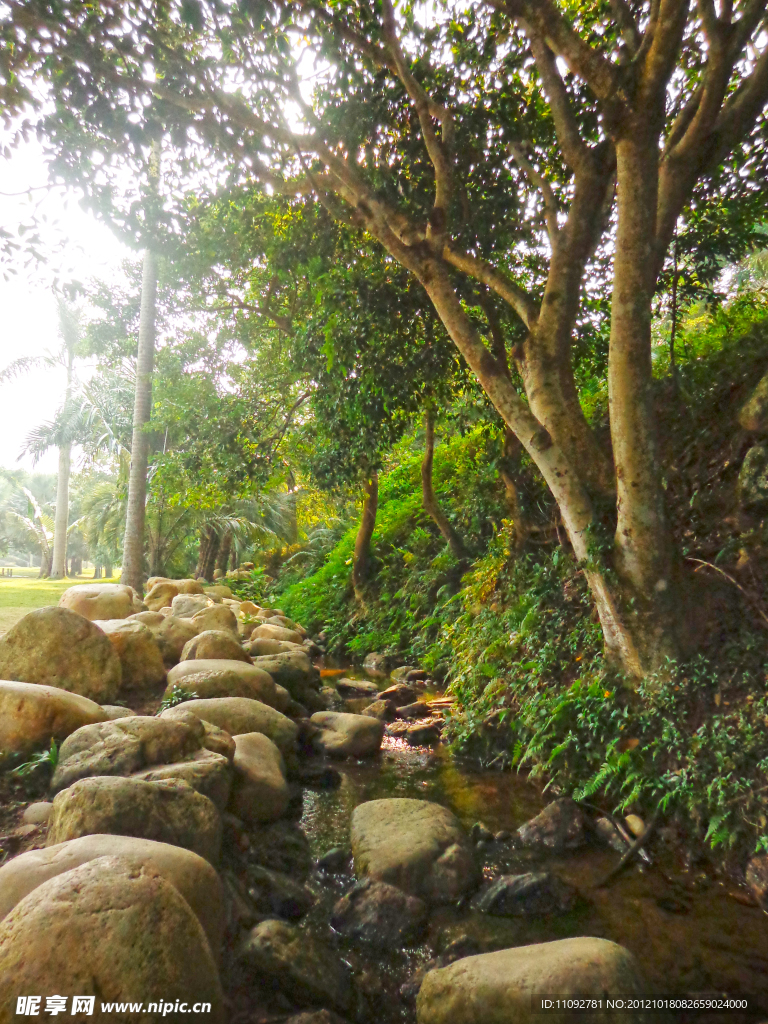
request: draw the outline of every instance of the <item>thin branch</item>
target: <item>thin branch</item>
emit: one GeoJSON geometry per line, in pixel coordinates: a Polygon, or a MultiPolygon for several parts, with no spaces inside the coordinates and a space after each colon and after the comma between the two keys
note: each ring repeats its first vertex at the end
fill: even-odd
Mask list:
{"type": "Polygon", "coordinates": [[[521,145],[513,142],[509,144],[508,148],[518,164],[541,193],[543,201],[545,218],[550,242],[553,247],[556,243],[559,232],[557,202],[553,191],[548,181],[533,165],[527,157],[521,145]]]}
{"type": "MultiPolygon", "coordinates": [[[[762,609],[754,597],[730,575],[722,569],[714,564],[701,559],[687,557],[685,560],[694,564],[698,564],[700,568],[707,567],[713,570],[721,575],[730,582],[741,592],[763,621],[764,625],[768,628],[768,617],[762,609]]],[[[698,569],[693,571],[698,572],[698,569]]]]}
{"type": "Polygon", "coordinates": [[[539,315],[539,306],[535,299],[528,292],[486,261],[460,250],[451,243],[444,248],[442,255],[447,262],[480,283],[485,284],[508,303],[529,330],[535,325],[539,315]]]}

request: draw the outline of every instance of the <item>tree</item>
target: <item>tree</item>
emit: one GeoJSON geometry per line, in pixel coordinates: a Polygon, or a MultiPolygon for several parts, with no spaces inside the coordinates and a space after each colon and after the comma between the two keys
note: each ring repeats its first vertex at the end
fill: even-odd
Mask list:
{"type": "Polygon", "coordinates": [[[366,232],[420,282],[453,341],[492,402],[542,474],[559,506],[563,526],[592,591],[610,659],[635,679],[684,650],[679,611],[684,588],[666,513],[657,442],[651,360],[651,304],[675,230],[691,218],[709,179],[731,161],[747,169],[735,186],[743,191],[753,178],[768,87],[765,0],[729,2],[666,0],[570,8],[550,0],[494,0],[466,11],[447,3],[430,25],[421,25],[408,4],[397,15],[390,2],[327,4],[312,0],[251,7],[171,3],[173,30],[148,7],[130,2],[120,28],[109,6],[85,9],[72,2],[49,8],[11,0],[2,26],[20,72],[46,64],[60,113],[46,124],[54,139],[74,130],[60,112],[77,112],[81,144],[58,149],[59,162],[87,175],[83,156],[96,138],[134,153],[142,133],[135,112],[144,110],[144,135],[155,117],[173,128],[179,146],[200,139],[220,158],[227,152],[232,175],[261,179],[276,191],[313,196],[340,221],[366,232]],[[609,332],[610,452],[602,446],[582,410],[574,367],[574,339],[590,312],[590,290],[610,293],[609,332]],[[494,351],[492,328],[470,296],[483,286],[505,325],[514,317],[524,326],[524,339],[512,349],[512,372],[494,351]],[[306,47],[327,67],[309,98],[297,75],[297,50],[306,47]],[[162,46],[163,79],[154,82],[145,67],[162,46]],[[283,114],[289,102],[305,123],[293,130],[283,114]]]}
{"type": "MultiPolygon", "coordinates": [[[[130,470],[122,558],[121,581],[142,594],[145,577],[144,554],[147,487],[147,473],[149,461],[150,441],[148,430],[152,406],[152,380],[155,350],[158,272],[158,259],[156,251],[150,242],[144,250],[135,394],[134,399],[130,470]]],[[[160,146],[156,142],[152,148],[149,173],[152,198],[157,195],[160,172],[160,146]]]]}

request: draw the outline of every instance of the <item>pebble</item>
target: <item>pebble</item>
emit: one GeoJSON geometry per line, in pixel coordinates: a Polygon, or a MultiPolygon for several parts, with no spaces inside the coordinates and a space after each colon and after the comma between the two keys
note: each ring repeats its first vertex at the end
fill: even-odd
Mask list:
{"type": "Polygon", "coordinates": [[[318,859],[317,864],[318,868],[329,873],[348,873],[349,863],[351,855],[349,848],[341,847],[334,847],[329,850],[318,859]]]}

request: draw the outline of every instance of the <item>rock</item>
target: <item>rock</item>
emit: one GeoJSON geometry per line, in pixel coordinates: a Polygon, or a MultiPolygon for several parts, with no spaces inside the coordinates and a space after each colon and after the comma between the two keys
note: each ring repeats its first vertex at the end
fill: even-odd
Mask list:
{"type": "Polygon", "coordinates": [[[306,834],[295,822],[285,819],[281,819],[270,824],[262,824],[258,829],[249,831],[250,847],[248,855],[249,861],[292,876],[296,878],[307,879],[313,867],[312,854],[306,834]]]}
{"type": "Polygon", "coordinates": [[[416,688],[405,683],[397,683],[382,691],[378,695],[380,700],[387,700],[393,703],[398,708],[411,704],[417,701],[420,695],[420,691],[416,688]]]}
{"type": "Polygon", "coordinates": [[[504,842],[509,841],[512,837],[512,833],[507,830],[500,830],[494,834],[494,841],[499,842],[504,842]]]}
{"type": "Polygon", "coordinates": [[[33,825],[45,824],[49,820],[52,809],[52,803],[47,801],[38,801],[28,805],[23,814],[22,819],[25,824],[35,824],[33,825]]]}
{"type": "Polygon", "coordinates": [[[286,1020],[285,1024],[346,1024],[346,1021],[330,1010],[323,1009],[315,1012],[306,1012],[292,1016],[286,1020]]]}
{"type": "Polygon", "coordinates": [[[296,881],[286,874],[270,870],[262,866],[250,864],[247,869],[248,893],[257,911],[269,915],[291,920],[298,920],[307,913],[317,902],[314,894],[304,885],[296,881]]]}
{"type": "Polygon", "coordinates": [[[428,918],[428,907],[421,899],[408,895],[392,885],[366,879],[358,884],[335,904],[331,920],[332,927],[347,937],[387,949],[409,944],[417,940],[423,932],[428,918]]]}
{"type": "Polygon", "coordinates": [[[422,682],[426,681],[428,678],[428,674],[425,670],[416,668],[417,669],[412,669],[405,675],[405,681],[409,683],[422,682]]]}
{"type": "MultiPolygon", "coordinates": [[[[186,701],[182,707],[204,721],[210,722],[234,736],[254,732],[259,732],[269,737],[275,744],[284,756],[292,754],[295,750],[298,733],[298,726],[288,718],[266,704],[248,698],[230,697],[186,701]]],[[[160,719],[166,717],[169,712],[162,712],[160,719]]]]}
{"type": "Polygon", "coordinates": [[[320,673],[312,664],[309,658],[303,650],[297,650],[292,652],[263,657],[261,656],[254,658],[254,665],[271,675],[275,682],[287,689],[294,699],[304,704],[310,695],[315,696],[319,687],[320,673]]]}
{"type": "Polygon", "coordinates": [[[303,639],[307,639],[307,631],[299,624],[285,615],[277,614],[271,616],[264,621],[264,624],[271,625],[279,625],[299,633],[303,639]]]}
{"type": "Polygon", "coordinates": [[[764,444],[757,444],[750,448],[747,452],[742,463],[738,479],[738,490],[741,503],[745,510],[759,514],[763,514],[768,507],[768,447],[764,444]]]}
{"type": "Polygon", "coordinates": [[[172,607],[173,599],[179,595],[179,589],[177,585],[170,581],[160,581],[155,583],[147,593],[144,600],[148,610],[155,612],[164,607],[172,607]]]}
{"type": "Polygon", "coordinates": [[[198,634],[207,631],[227,631],[236,638],[239,636],[237,618],[232,609],[221,604],[206,608],[196,613],[192,618],[192,623],[196,629],[198,634]]]}
{"type": "Polygon", "coordinates": [[[111,620],[95,620],[94,624],[100,627],[108,637],[120,660],[122,672],[121,690],[129,690],[142,689],[158,685],[165,680],[166,671],[160,649],[150,628],[145,624],[132,619],[113,619],[111,620]]]}
{"type": "Polygon", "coordinates": [[[418,701],[414,703],[398,707],[396,711],[396,717],[405,720],[414,720],[431,716],[431,710],[427,704],[421,701],[418,701]]]}
{"type": "Polygon", "coordinates": [[[361,712],[362,715],[378,719],[380,721],[390,721],[394,718],[395,712],[395,706],[393,702],[386,700],[376,700],[361,712]]]}
{"type": "Polygon", "coordinates": [[[59,607],[67,609],[90,620],[105,620],[123,618],[144,609],[135,606],[138,599],[135,591],[131,587],[121,584],[101,583],[77,585],[69,588],[62,593],[59,600],[59,607]]]}
{"type": "Polygon", "coordinates": [[[366,716],[324,711],[311,716],[310,721],[322,730],[313,741],[313,745],[322,753],[337,757],[363,757],[372,756],[380,749],[384,734],[384,726],[380,721],[366,716]]]}
{"type": "Polygon", "coordinates": [[[585,843],[585,817],[579,806],[569,798],[561,798],[551,803],[539,814],[518,829],[517,836],[523,846],[550,850],[554,852],[578,848],[585,843]]]}
{"type": "Polygon", "coordinates": [[[363,663],[363,669],[367,674],[376,678],[388,678],[390,669],[390,659],[385,655],[376,652],[372,652],[365,656],[363,663]]]}
{"type": "Polygon", "coordinates": [[[121,681],[120,659],[103,631],[82,616],[65,608],[47,607],[25,614],[0,640],[0,678],[56,687],[100,703],[110,703],[117,695],[121,681]]]}
{"type": "Polygon", "coordinates": [[[190,851],[177,846],[129,836],[107,835],[88,835],[77,839],[21,854],[0,867],[0,920],[6,917],[17,903],[44,882],[82,864],[104,856],[127,857],[150,866],[175,886],[195,913],[206,933],[212,952],[218,957],[224,930],[224,912],[222,888],[216,871],[205,859],[190,851]]]}
{"type": "Polygon", "coordinates": [[[472,900],[472,909],[496,916],[539,916],[565,913],[573,908],[579,892],[572,886],[548,872],[537,872],[518,875],[502,875],[481,890],[472,900]]]}
{"type": "Polygon", "coordinates": [[[252,664],[252,659],[245,651],[241,645],[233,636],[231,632],[222,630],[206,630],[189,640],[183,649],[180,661],[196,659],[211,660],[234,660],[252,664]]]}
{"type": "Polygon", "coordinates": [[[193,625],[191,620],[181,619],[169,614],[161,618],[160,624],[154,626],[145,622],[152,631],[159,648],[166,667],[172,667],[180,661],[182,652],[186,644],[197,635],[197,628],[193,625]]]}
{"type": "Polygon", "coordinates": [[[122,718],[131,717],[135,717],[135,712],[129,708],[119,705],[106,705],[100,705],[107,721],[115,721],[122,718]]]}
{"type": "Polygon", "coordinates": [[[173,616],[179,618],[186,618],[191,619],[199,612],[211,606],[212,602],[203,594],[183,594],[181,593],[173,598],[171,605],[173,616]]]}
{"type": "Polygon", "coordinates": [[[93,701],[56,687],[26,682],[0,680],[0,751],[2,755],[25,754],[48,748],[52,738],[59,743],[82,726],[105,721],[107,716],[103,709],[93,701]]]}
{"type": "Polygon", "coordinates": [[[432,746],[439,742],[441,735],[441,728],[435,722],[423,724],[409,725],[405,733],[405,739],[407,743],[413,746],[432,746]]]}
{"type": "Polygon", "coordinates": [[[325,947],[310,934],[280,920],[266,920],[253,928],[240,950],[238,958],[247,970],[260,980],[269,979],[288,995],[293,1002],[306,1005],[326,1004],[343,1013],[351,1008],[354,999],[351,971],[335,952],[325,947]]]}
{"type": "Polygon", "coordinates": [[[213,863],[218,861],[221,839],[221,819],[213,803],[184,783],[173,781],[149,782],[131,778],[109,777],[84,778],[57,795],[54,800],[47,841],[49,846],[85,835],[109,833],[156,840],[189,849],[213,863]]]}
{"type": "Polygon", "coordinates": [[[400,683],[405,682],[409,672],[416,670],[416,666],[410,666],[406,665],[397,668],[390,673],[390,679],[395,683],[400,683]]]}
{"type": "MultiPolygon", "coordinates": [[[[204,1020],[216,1024],[224,1020],[222,990],[215,961],[200,922],[176,888],[151,866],[120,857],[97,857],[41,884],[22,899],[0,925],[0,1022],[11,1022],[17,997],[33,993],[96,996],[99,1002],[159,998],[172,1005],[182,999],[188,1006],[200,1001],[212,1004],[211,1013],[168,1015],[168,1020],[204,1020]]],[[[126,1022],[136,1016],[118,1012],[109,1019],[126,1022]]],[[[144,1021],[165,1018],[163,1011],[143,1017],[144,1021]]]]}
{"type": "Polygon", "coordinates": [[[272,706],[277,710],[291,718],[303,717],[307,717],[306,711],[298,702],[294,701],[289,692],[281,685],[275,684],[275,698],[272,706]]]}
{"type": "Polygon", "coordinates": [[[289,629],[281,625],[264,623],[254,629],[251,635],[252,640],[263,638],[283,641],[295,643],[300,645],[303,641],[302,635],[295,630],[289,629]]]}
{"type": "Polygon", "coordinates": [[[475,822],[470,831],[470,837],[475,842],[482,840],[488,842],[493,840],[494,836],[491,830],[481,822],[475,822]]]}
{"type": "Polygon", "coordinates": [[[168,672],[166,696],[176,687],[196,694],[198,699],[221,698],[248,698],[273,706],[277,700],[275,683],[270,675],[260,668],[244,662],[225,659],[200,659],[182,661],[168,672]]]}
{"type": "Polygon", "coordinates": [[[354,715],[360,715],[374,702],[371,696],[367,696],[369,697],[345,699],[343,710],[354,715]]]}
{"type": "MultiPolygon", "coordinates": [[[[417,1024],[504,1024],[533,1024],[541,1019],[537,997],[594,997],[642,995],[648,991],[634,957],[624,948],[604,938],[578,937],[497,951],[463,958],[449,966],[426,973],[417,998],[417,1024]]],[[[625,1010],[613,1012],[604,1010],[597,1012],[579,1012],[578,1021],[587,1024],[610,1022],[630,1024],[659,1019],[659,1014],[644,1014],[625,1010]]],[[[546,1012],[546,1019],[554,1024],[572,1024],[573,1012],[546,1012]]]]}
{"type": "Polygon", "coordinates": [[[176,721],[181,721],[191,725],[197,722],[202,723],[204,730],[202,744],[204,748],[220,754],[232,763],[235,751],[235,741],[228,732],[209,722],[203,720],[186,709],[186,703],[165,710],[159,717],[176,721]]]}
{"type": "Polygon", "coordinates": [[[149,610],[131,614],[125,621],[135,621],[140,622],[152,628],[161,625],[165,620],[166,616],[160,611],[153,611],[149,610]]]}
{"type": "Polygon", "coordinates": [[[231,762],[227,756],[208,749],[201,749],[182,760],[145,769],[132,773],[130,777],[151,782],[169,780],[181,781],[188,784],[197,792],[210,799],[221,813],[225,810],[229,802],[233,782],[231,762]]]}
{"type": "Polygon", "coordinates": [[[611,820],[605,817],[601,817],[593,822],[593,826],[594,832],[599,841],[622,853],[626,850],[628,845],[624,840],[619,832],[611,820]]]}
{"type": "Polygon", "coordinates": [[[341,873],[345,874],[349,873],[349,865],[352,854],[350,849],[346,847],[334,847],[329,850],[318,859],[317,865],[320,870],[330,873],[341,873]]]}
{"type": "Polygon", "coordinates": [[[234,762],[235,776],[230,802],[230,810],[244,821],[254,824],[276,820],[286,812],[290,798],[290,793],[285,774],[284,762],[278,747],[265,735],[258,731],[234,736],[236,747],[234,762]]]}
{"type": "Polygon", "coordinates": [[[748,863],[745,876],[747,884],[762,910],[768,910],[768,854],[763,853],[752,858],[748,863]]]}
{"type": "Polygon", "coordinates": [[[351,837],[356,874],[394,885],[408,893],[435,903],[453,902],[476,887],[480,879],[470,844],[455,816],[446,808],[431,802],[402,798],[370,800],[355,807],[351,821],[351,837]]]}
{"type": "Polygon", "coordinates": [[[204,587],[195,579],[174,580],[178,588],[179,594],[186,595],[204,595],[204,587]]]}
{"type": "Polygon", "coordinates": [[[412,726],[406,721],[399,720],[387,724],[385,728],[386,734],[396,738],[404,739],[409,730],[412,726]]]}
{"type": "Polygon", "coordinates": [[[166,764],[179,760],[199,749],[204,735],[202,724],[195,725],[145,716],[134,716],[82,727],[68,737],[60,748],[58,761],[51,782],[52,791],[57,792],[86,777],[127,775],[151,765],[166,764]]]}
{"type": "Polygon", "coordinates": [[[294,653],[298,652],[305,653],[304,647],[297,644],[261,637],[254,640],[250,640],[247,646],[250,654],[253,657],[269,656],[277,654],[294,653]]]}
{"type": "Polygon", "coordinates": [[[353,698],[378,697],[378,688],[375,683],[368,682],[361,680],[356,680],[342,677],[336,681],[336,688],[343,697],[348,699],[353,698]]]}
{"type": "Polygon", "coordinates": [[[205,595],[214,599],[233,599],[234,596],[231,590],[228,586],[220,584],[203,588],[205,595]]]}
{"type": "Polygon", "coordinates": [[[341,711],[345,708],[346,704],[345,700],[334,687],[328,686],[324,686],[319,689],[318,695],[319,699],[324,703],[326,710],[332,710],[341,711]]]}

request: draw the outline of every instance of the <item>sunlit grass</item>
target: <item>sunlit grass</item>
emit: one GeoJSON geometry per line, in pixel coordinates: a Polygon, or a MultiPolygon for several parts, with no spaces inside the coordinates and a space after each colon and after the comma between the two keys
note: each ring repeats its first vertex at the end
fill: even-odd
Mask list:
{"type": "Polygon", "coordinates": [[[94,581],[89,577],[79,577],[56,580],[17,576],[15,568],[13,577],[0,576],[0,632],[6,631],[27,612],[33,609],[58,604],[60,596],[65,590],[74,585],[92,582],[119,582],[119,577],[94,581]]]}

